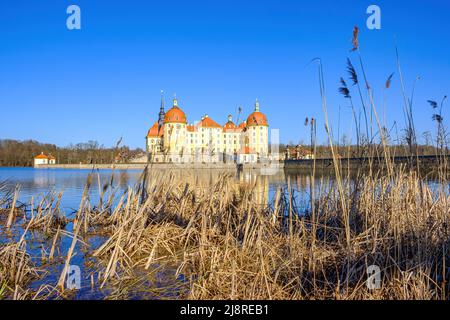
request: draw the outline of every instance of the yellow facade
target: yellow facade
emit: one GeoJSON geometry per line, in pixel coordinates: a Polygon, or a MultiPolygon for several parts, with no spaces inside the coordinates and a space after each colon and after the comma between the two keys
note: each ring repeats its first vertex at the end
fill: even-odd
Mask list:
{"type": "Polygon", "coordinates": [[[268,156],[268,125],[266,116],[259,111],[259,103],[255,102],[255,111],[243,122],[237,126],[232,121],[231,115],[223,126],[214,121],[207,115],[203,116],[197,124],[188,124],[185,113],[178,106],[178,101],[174,98],[172,108],[164,113],[162,101],[159,120],[152,126],[147,135],[146,144],[149,162],[219,162],[236,161],[241,154],[254,155],[247,158],[258,161],[268,156]]]}

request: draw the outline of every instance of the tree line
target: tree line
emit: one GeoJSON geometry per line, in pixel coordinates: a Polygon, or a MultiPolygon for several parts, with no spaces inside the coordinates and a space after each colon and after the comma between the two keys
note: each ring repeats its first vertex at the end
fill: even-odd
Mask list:
{"type": "Polygon", "coordinates": [[[0,166],[32,166],[34,157],[42,152],[47,155],[53,155],[56,159],[57,163],[66,164],[80,164],[78,163],[89,164],[126,163],[139,156],[145,153],[141,148],[131,149],[127,146],[106,147],[100,144],[96,141],[90,141],[83,143],[71,144],[65,147],[59,147],[53,144],[43,143],[33,140],[27,140],[23,141],[7,139],[0,140],[0,166]]]}

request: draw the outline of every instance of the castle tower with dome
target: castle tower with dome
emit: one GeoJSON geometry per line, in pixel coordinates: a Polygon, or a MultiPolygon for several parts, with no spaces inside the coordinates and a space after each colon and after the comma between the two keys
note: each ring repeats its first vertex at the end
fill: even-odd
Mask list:
{"type": "Polygon", "coordinates": [[[149,130],[146,139],[146,145],[148,161],[152,163],[191,163],[200,162],[204,163],[219,162],[254,163],[268,158],[268,121],[266,115],[261,112],[259,101],[255,102],[254,111],[248,116],[246,120],[237,125],[233,121],[231,114],[224,125],[220,125],[206,114],[196,123],[188,123],[186,113],[178,106],[178,100],[174,97],[172,106],[166,113],[164,109],[164,97],[161,95],[161,105],[158,119],[149,130]]]}

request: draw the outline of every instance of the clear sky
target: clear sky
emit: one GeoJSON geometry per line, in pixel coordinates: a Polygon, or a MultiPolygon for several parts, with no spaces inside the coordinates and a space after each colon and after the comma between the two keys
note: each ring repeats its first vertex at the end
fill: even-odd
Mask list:
{"type": "Polygon", "coordinates": [[[122,135],[124,144],[144,148],[146,132],[157,118],[161,88],[166,92],[166,105],[170,104],[174,92],[178,95],[180,107],[186,112],[189,122],[195,122],[205,113],[222,125],[230,113],[236,118],[238,105],[242,105],[244,116],[252,111],[255,98],[260,99],[261,111],[267,114],[271,128],[279,128],[282,142],[309,141],[304,122],[305,117],[318,117],[319,142],[325,141],[316,66],[307,63],[318,56],[323,60],[328,106],[335,134],[338,126],[338,111],[341,104],[340,134],[352,131],[351,113],[347,103],[337,92],[340,76],[346,76],[346,57],[352,58],[356,64],[356,55],[349,52],[353,26],[359,25],[361,50],[380,113],[386,110],[388,127],[396,120],[403,127],[402,101],[398,73],[394,75],[392,85],[387,94],[383,89],[387,76],[396,71],[395,42],[396,37],[408,93],[417,75],[422,77],[416,88],[414,103],[415,120],[419,132],[435,131],[427,99],[440,99],[450,91],[450,2],[446,0],[416,1],[354,1],[212,0],[208,1],[94,0],[32,0],[1,0],[0,8],[0,139],[30,139],[63,145],[91,140],[110,146],[122,135]],[[81,7],[81,30],[67,30],[66,25],[66,9],[72,3],[81,7]],[[381,7],[381,30],[370,30],[365,27],[367,16],[366,9],[372,3],[381,7]]]}

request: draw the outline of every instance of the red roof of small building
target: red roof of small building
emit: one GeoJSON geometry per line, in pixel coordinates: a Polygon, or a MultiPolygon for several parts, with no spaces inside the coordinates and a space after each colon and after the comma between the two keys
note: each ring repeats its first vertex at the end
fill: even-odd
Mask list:
{"type": "Polygon", "coordinates": [[[42,153],[34,157],[36,159],[49,159],[43,152],[42,153]]]}

